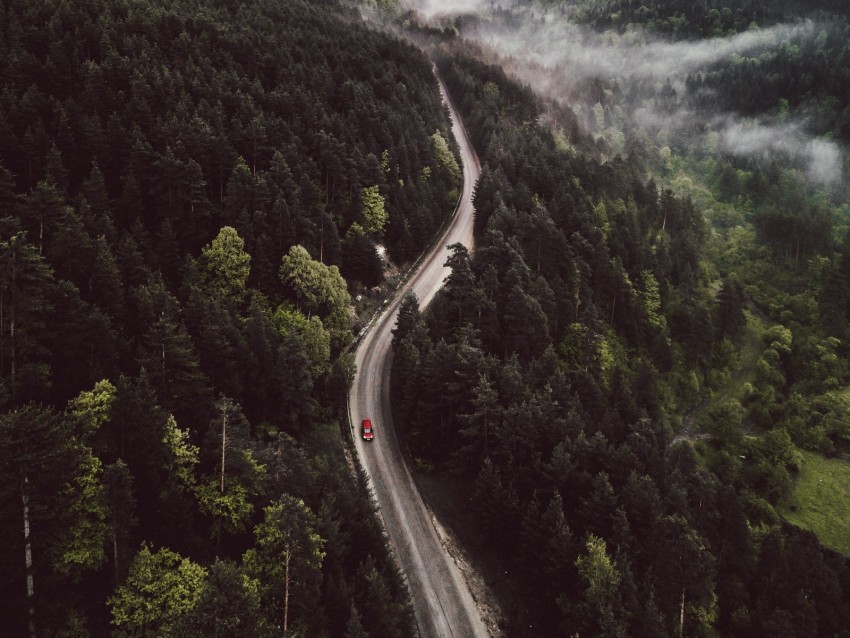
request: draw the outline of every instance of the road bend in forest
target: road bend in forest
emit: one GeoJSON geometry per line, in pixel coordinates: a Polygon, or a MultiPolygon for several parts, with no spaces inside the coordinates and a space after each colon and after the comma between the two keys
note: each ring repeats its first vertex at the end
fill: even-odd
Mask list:
{"type": "Polygon", "coordinates": [[[441,91],[451,113],[453,129],[463,160],[463,192],[455,215],[444,235],[435,244],[416,271],[363,340],[356,354],[357,373],[349,399],[352,422],[356,424],[369,417],[375,426],[375,439],[365,444],[360,436],[355,436],[358,453],[371,481],[392,548],[408,581],[418,625],[423,638],[488,636],[479,611],[459,569],[441,544],[435,529],[403,459],[393,427],[389,393],[392,330],[395,324],[399,303],[405,293],[412,291],[425,306],[439,289],[449,269],[443,266],[448,256],[447,245],[459,242],[471,248],[473,240],[473,219],[472,192],[480,172],[478,160],[441,80],[441,91]]]}

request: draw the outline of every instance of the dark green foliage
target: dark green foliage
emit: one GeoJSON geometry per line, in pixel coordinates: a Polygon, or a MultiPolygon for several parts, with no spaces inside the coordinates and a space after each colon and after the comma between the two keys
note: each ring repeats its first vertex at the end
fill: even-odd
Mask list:
{"type": "Polygon", "coordinates": [[[112,551],[108,556],[114,570],[114,585],[118,585],[126,574],[129,563],[129,539],[133,530],[137,524],[135,496],[133,490],[133,476],[124,460],[120,459],[114,463],[104,468],[103,481],[105,489],[108,515],[107,519],[109,539],[112,551]]]}
{"type": "Polygon", "coordinates": [[[717,295],[717,318],[715,323],[722,339],[737,339],[746,324],[746,319],[743,312],[746,302],[746,298],[740,282],[735,277],[727,277],[722,283],[717,295]]]}
{"type": "Polygon", "coordinates": [[[0,299],[4,308],[0,323],[0,400],[5,408],[42,397],[50,385],[50,375],[48,341],[48,322],[54,309],[51,299],[51,289],[55,284],[51,270],[35,246],[28,241],[26,231],[13,231],[0,239],[0,299]]]}
{"type": "Polygon", "coordinates": [[[40,596],[25,604],[24,598],[27,591],[26,577],[32,576],[35,591],[51,591],[63,580],[58,568],[62,544],[76,522],[71,510],[74,496],[66,487],[80,471],[81,448],[72,437],[70,421],[49,408],[32,403],[6,413],[0,419],[0,512],[0,535],[4,549],[0,556],[0,563],[7,577],[3,580],[2,614],[9,622],[6,631],[11,635],[23,635],[26,624],[26,609],[31,604],[35,609],[37,628],[53,627],[76,601],[74,596],[65,597],[65,610],[57,600],[40,596]],[[25,510],[30,533],[32,569],[26,570],[24,537],[25,510]]]}
{"type": "MultiPolygon", "coordinates": [[[[413,260],[454,206],[459,177],[445,167],[449,126],[430,64],[416,48],[366,26],[351,10],[335,4],[162,0],[134,5],[108,0],[76,5],[51,1],[39,5],[0,4],[0,422],[17,425],[26,413],[45,449],[38,458],[16,451],[22,428],[10,425],[0,435],[4,459],[32,462],[35,603],[41,635],[106,635],[111,631],[107,598],[125,579],[135,551],[143,540],[210,567],[197,607],[179,621],[182,634],[260,635],[275,622],[236,563],[255,542],[251,534],[272,499],[293,490],[318,517],[317,533],[334,544],[292,621],[336,636],[344,634],[367,556],[375,557],[369,576],[384,592],[359,624],[372,637],[381,623],[392,623],[396,635],[411,635],[413,622],[399,574],[393,569],[361,476],[353,480],[339,446],[323,440],[341,418],[339,350],[351,339],[347,284],[374,286],[384,278],[377,242],[397,261],[413,260]],[[298,301],[277,277],[282,258],[296,243],[323,265],[341,265],[348,281],[334,278],[335,303],[317,297],[314,309],[333,329],[334,352],[322,351],[321,330],[283,330],[275,314],[298,301]],[[114,401],[83,449],[55,411],[105,378],[116,386],[114,401]],[[386,232],[363,233],[363,192],[384,203],[386,232]],[[226,488],[221,492],[221,396],[227,396],[231,428],[224,446],[226,488]],[[70,488],[90,497],[82,504],[67,495],[70,488]],[[26,407],[35,400],[52,408],[26,407]]],[[[19,464],[5,468],[0,482],[4,580],[2,611],[10,635],[24,634],[27,616],[19,464]]]]}
{"type": "Polygon", "coordinates": [[[845,237],[840,252],[840,256],[827,271],[820,297],[820,302],[825,323],[838,333],[850,323],[850,232],[845,237]]]}
{"type": "Polygon", "coordinates": [[[361,282],[365,287],[372,287],[379,284],[383,278],[383,267],[374,242],[358,227],[352,228],[341,243],[341,260],[340,267],[342,275],[348,279],[361,282]]]}
{"type": "Polygon", "coordinates": [[[631,25],[647,26],[651,31],[675,38],[715,37],[747,30],[753,23],[763,27],[805,16],[814,17],[821,12],[842,13],[847,14],[847,6],[839,0],[785,0],[770,3],[750,2],[689,2],[685,0],[660,0],[647,4],[636,4],[623,0],[606,0],[582,7],[581,19],[598,27],[612,27],[624,30],[631,25]]]}
{"type": "MultiPolygon", "coordinates": [[[[827,635],[848,618],[830,618],[822,631],[809,601],[769,602],[756,611],[756,594],[767,586],[754,566],[766,558],[748,525],[776,526],[777,518],[764,496],[777,503],[790,487],[795,465],[791,432],[811,439],[809,423],[834,412],[822,401],[815,416],[806,402],[783,394],[794,380],[847,379],[832,353],[841,346],[803,333],[777,325],[766,332],[750,405],[707,412],[705,429],[715,434],[707,469],[690,443],[671,443],[671,416],[678,408],[696,405],[707,380],[749,334],[744,308],[759,314],[741,280],[731,273],[711,288],[702,262],[709,237],[701,210],[642,177],[639,161],[599,161],[580,134],[568,140],[578,150],[570,155],[559,151],[551,133],[539,124],[534,99],[495,69],[465,56],[446,53],[438,62],[478,147],[484,169],[476,191],[476,253],[452,246],[447,283],[422,318],[411,299],[404,301],[396,327],[392,387],[412,454],[463,476],[474,488],[479,507],[472,527],[512,577],[512,633],[531,636],[528,625],[612,636],[710,635],[717,630],[733,635],[774,635],[762,619],[774,610],[791,635],[827,635]],[[783,428],[747,443],[741,427],[761,409],[763,424],[783,428]]],[[[762,237],[776,246],[774,266],[791,272],[819,254],[830,255],[830,227],[821,210],[791,203],[783,209],[803,211],[807,216],[762,237]]],[[[823,569],[825,579],[843,583],[818,600],[849,600],[848,563],[841,558],[823,569]]],[[[764,191],[764,220],[771,218],[768,198],[795,194],[791,182],[764,191]]],[[[812,307],[802,294],[789,303],[787,314],[812,307]]],[[[847,311],[840,297],[824,301],[838,318],[847,311]]],[[[829,278],[829,290],[841,291],[838,265],[829,278]]],[[[730,198],[738,188],[727,179],[730,198]]]]}
{"type": "Polygon", "coordinates": [[[797,208],[789,209],[783,207],[767,208],[761,211],[753,222],[762,241],[771,247],[776,255],[799,266],[801,261],[814,254],[828,254],[832,249],[832,222],[827,211],[816,206],[811,206],[801,210],[797,208]]]}
{"type": "Polygon", "coordinates": [[[720,65],[706,73],[688,78],[688,88],[697,104],[704,108],[718,109],[724,111],[733,110],[749,115],[785,109],[785,115],[807,115],[810,120],[806,127],[818,134],[829,133],[846,143],[850,140],[850,113],[847,109],[850,99],[847,86],[850,51],[847,44],[850,33],[850,14],[843,3],[835,3],[830,12],[813,16],[818,22],[817,37],[793,37],[793,46],[781,47],[770,55],[749,57],[739,68],[732,65],[720,65]],[[724,88],[709,99],[704,95],[705,88],[724,88]]]}
{"type": "Polygon", "coordinates": [[[393,594],[388,582],[376,568],[375,562],[370,555],[358,569],[357,591],[361,595],[355,596],[355,600],[362,604],[364,625],[368,636],[386,638],[403,638],[405,634],[404,626],[410,623],[412,612],[409,606],[402,605],[393,601],[393,594]]]}

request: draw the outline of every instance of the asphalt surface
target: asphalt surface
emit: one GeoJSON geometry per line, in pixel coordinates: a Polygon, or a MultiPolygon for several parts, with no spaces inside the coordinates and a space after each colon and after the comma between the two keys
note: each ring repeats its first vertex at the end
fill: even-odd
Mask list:
{"type": "Polygon", "coordinates": [[[463,165],[463,190],[454,219],[411,277],[363,339],[356,353],[357,372],[349,398],[349,405],[358,455],[369,477],[394,554],[407,580],[421,638],[454,638],[485,637],[489,634],[462,574],[441,543],[430,517],[416,488],[400,450],[393,425],[389,394],[392,334],[400,302],[406,292],[414,291],[423,307],[433,298],[449,272],[443,265],[449,254],[446,246],[459,242],[473,249],[473,208],[471,200],[475,184],[480,174],[479,162],[441,80],[441,91],[451,113],[453,132],[460,148],[463,165]],[[363,418],[372,419],[375,435],[372,442],[363,442],[359,429],[363,418]]]}

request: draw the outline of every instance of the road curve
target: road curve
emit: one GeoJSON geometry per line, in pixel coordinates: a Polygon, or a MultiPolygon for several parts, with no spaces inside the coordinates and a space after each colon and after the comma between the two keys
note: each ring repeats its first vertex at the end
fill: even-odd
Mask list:
{"type": "Polygon", "coordinates": [[[419,268],[399,292],[363,339],[356,353],[357,371],[349,397],[349,408],[355,431],[356,448],[362,464],[368,474],[395,557],[407,579],[421,638],[456,638],[485,637],[489,634],[462,575],[453,560],[444,549],[402,456],[394,430],[389,395],[392,333],[401,299],[409,291],[415,292],[423,308],[440,288],[449,270],[443,266],[448,256],[447,246],[459,241],[471,249],[473,245],[473,188],[480,174],[480,164],[442,80],[438,77],[443,98],[451,113],[452,129],[459,146],[463,163],[463,190],[455,216],[443,235],[423,260],[419,268]],[[375,439],[367,444],[359,435],[359,424],[363,418],[371,418],[375,427],[375,439]]]}

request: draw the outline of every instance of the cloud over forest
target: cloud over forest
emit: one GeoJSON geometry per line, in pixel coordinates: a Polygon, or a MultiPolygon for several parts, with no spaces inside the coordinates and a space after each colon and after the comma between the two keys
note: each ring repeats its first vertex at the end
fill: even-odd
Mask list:
{"type": "MultiPolygon", "coordinates": [[[[727,37],[673,42],[657,39],[643,29],[632,29],[622,34],[612,32],[598,33],[571,20],[568,11],[517,3],[507,12],[510,3],[494,3],[481,0],[421,0],[421,14],[429,18],[465,15],[463,37],[475,42],[505,69],[546,96],[564,102],[591,121],[582,82],[596,77],[624,89],[636,82],[652,85],[669,82],[681,97],[685,92],[685,80],[690,75],[703,73],[720,63],[735,63],[746,57],[769,56],[781,47],[818,36],[819,26],[810,21],[753,29],[727,37]]],[[[675,136],[686,129],[690,135],[699,130],[712,130],[719,134],[721,150],[741,156],[765,157],[777,153],[788,155],[805,165],[810,178],[819,183],[833,182],[841,178],[843,154],[837,143],[807,133],[805,121],[775,123],[770,117],[745,119],[733,113],[703,115],[682,102],[673,110],[661,110],[650,100],[631,114],[630,126],[658,130],[663,126],[675,136]]]]}

